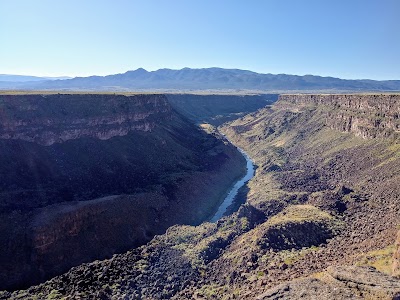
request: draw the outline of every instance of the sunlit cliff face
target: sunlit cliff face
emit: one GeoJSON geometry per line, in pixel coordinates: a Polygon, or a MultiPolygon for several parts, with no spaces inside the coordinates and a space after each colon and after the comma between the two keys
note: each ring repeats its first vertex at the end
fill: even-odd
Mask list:
{"type": "Polygon", "coordinates": [[[318,105],[325,105],[330,108],[325,121],[330,128],[344,132],[350,132],[365,139],[380,137],[400,137],[400,95],[303,95],[281,95],[279,100],[304,106],[317,104],[318,105]]]}

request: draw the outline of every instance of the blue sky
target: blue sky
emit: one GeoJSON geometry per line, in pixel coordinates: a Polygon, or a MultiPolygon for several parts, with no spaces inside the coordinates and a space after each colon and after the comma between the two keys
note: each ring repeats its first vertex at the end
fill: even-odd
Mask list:
{"type": "Polygon", "coordinates": [[[148,70],[163,68],[179,69],[185,67],[197,68],[208,67],[218,67],[246,69],[262,73],[310,74],[345,78],[400,79],[400,0],[196,0],[40,0],[0,0],[0,73],[51,76],[67,75],[72,76],[102,75],[120,73],[142,67],[148,70]]]}

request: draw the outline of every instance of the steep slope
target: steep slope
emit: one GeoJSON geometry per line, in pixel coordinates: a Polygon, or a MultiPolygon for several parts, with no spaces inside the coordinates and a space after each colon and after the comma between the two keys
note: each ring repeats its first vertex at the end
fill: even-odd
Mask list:
{"type": "Polygon", "coordinates": [[[66,271],[72,266],[88,261],[105,258],[149,241],[154,235],[162,233],[173,224],[198,224],[213,214],[226,191],[244,171],[245,161],[238,151],[216,136],[207,134],[176,113],[163,95],[80,95],[57,94],[53,95],[4,95],[0,97],[0,210],[1,214],[0,231],[0,276],[1,288],[25,287],[66,271]]]}
{"type": "MultiPolygon", "coordinates": [[[[79,77],[68,80],[60,80],[43,82],[36,84],[32,83],[24,87],[38,90],[45,89],[60,90],[58,89],[81,90],[144,90],[151,91],[158,90],[167,92],[181,90],[189,91],[198,90],[230,90],[236,92],[244,90],[271,91],[286,91],[290,90],[309,91],[317,90],[344,91],[400,91],[400,80],[379,81],[369,80],[345,80],[337,78],[308,75],[302,76],[282,74],[262,74],[244,70],[234,69],[213,68],[195,69],[185,68],[180,70],[162,69],[149,72],[141,68],[121,74],[102,76],[79,77]]],[[[16,88],[25,88],[20,86],[16,88]]],[[[0,87],[7,88],[3,87],[0,83],[0,87]]]]}
{"type": "Polygon", "coordinates": [[[12,294],[3,292],[3,298],[65,296],[99,299],[123,298],[134,299],[295,299],[302,298],[337,299],[396,299],[400,293],[400,281],[391,275],[396,236],[400,217],[400,144],[397,133],[399,96],[388,98],[382,95],[336,96],[309,96],[287,95],[280,98],[276,104],[244,117],[219,129],[233,141],[248,152],[258,165],[256,176],[248,183],[247,202],[238,212],[215,223],[204,223],[198,226],[173,226],[164,234],[156,237],[148,244],[105,261],[82,265],[41,285],[12,294]],[[348,124],[349,116],[359,119],[360,126],[340,126],[337,124],[348,124]],[[331,122],[336,116],[343,116],[341,123],[331,122]]]}

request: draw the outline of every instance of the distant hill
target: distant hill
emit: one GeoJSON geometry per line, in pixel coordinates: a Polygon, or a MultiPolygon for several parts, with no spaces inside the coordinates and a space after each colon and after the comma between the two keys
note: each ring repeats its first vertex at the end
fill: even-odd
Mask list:
{"type": "Polygon", "coordinates": [[[40,77],[34,76],[18,75],[0,74],[0,81],[5,82],[26,82],[39,81],[58,80],[71,79],[71,77],[65,77],[67,76],[61,77],[40,77]]]}
{"type": "MultiPolygon", "coordinates": [[[[400,91],[400,80],[377,81],[373,80],[346,80],[338,78],[309,75],[304,76],[281,74],[276,75],[272,74],[262,74],[244,70],[216,68],[195,69],[185,68],[180,70],[162,69],[155,71],[149,71],[141,68],[134,71],[129,71],[125,73],[105,76],[78,77],[66,80],[56,80],[13,86],[17,88],[31,89],[90,90],[113,91],[143,91],[148,90],[173,91],[182,90],[186,91],[195,90],[224,90],[237,91],[242,90],[265,91],[354,91],[400,91]]],[[[6,88],[4,84],[0,84],[0,88],[6,88]]]]}
{"type": "Polygon", "coordinates": [[[54,80],[62,80],[71,79],[71,77],[43,77],[20,75],[0,74],[0,89],[6,90],[31,89],[36,89],[37,85],[44,82],[48,82],[54,80]]]}

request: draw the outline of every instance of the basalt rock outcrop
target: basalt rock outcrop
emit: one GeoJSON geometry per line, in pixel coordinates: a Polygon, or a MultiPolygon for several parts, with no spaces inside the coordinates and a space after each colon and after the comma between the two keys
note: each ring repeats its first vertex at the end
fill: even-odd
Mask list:
{"type": "Polygon", "coordinates": [[[302,106],[313,105],[326,106],[326,123],[330,128],[346,132],[351,132],[358,136],[365,138],[388,137],[400,138],[400,95],[389,94],[375,95],[350,95],[281,95],[279,98],[281,102],[287,102],[302,106]]]}
{"type": "Polygon", "coordinates": [[[3,95],[0,99],[0,140],[22,140],[48,146],[54,144],[85,137],[106,140],[116,136],[124,136],[133,131],[150,132],[155,126],[156,122],[171,119],[171,107],[164,95],[154,95],[150,96],[140,95],[128,97],[121,95],[78,95],[59,94],[55,95],[3,95]]]}
{"type": "Polygon", "coordinates": [[[235,148],[217,136],[206,133],[176,112],[163,95],[63,94],[42,95],[0,95],[0,215],[0,289],[12,289],[26,287],[66,271],[71,267],[86,262],[105,258],[141,245],[174,224],[198,224],[212,215],[228,188],[244,172],[245,160],[235,148]]]}

